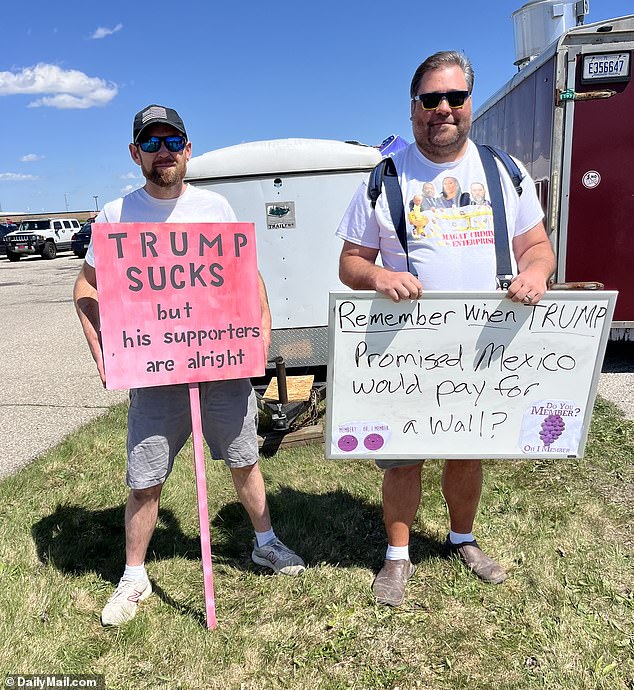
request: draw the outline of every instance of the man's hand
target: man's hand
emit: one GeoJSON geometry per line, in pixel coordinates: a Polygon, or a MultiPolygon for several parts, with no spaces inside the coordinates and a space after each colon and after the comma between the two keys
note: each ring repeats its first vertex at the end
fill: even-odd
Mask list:
{"type": "Polygon", "coordinates": [[[515,302],[522,302],[528,305],[534,305],[543,297],[547,290],[547,282],[550,276],[554,272],[556,263],[553,250],[545,231],[544,226],[541,222],[530,230],[518,236],[513,239],[513,249],[519,271],[518,275],[514,277],[506,295],[515,302]]]}
{"type": "Polygon", "coordinates": [[[418,279],[408,272],[395,272],[379,267],[374,267],[378,269],[374,278],[374,289],[390,298],[395,302],[399,302],[404,299],[417,299],[421,297],[423,293],[423,289],[421,284],[418,279]]]}
{"type": "Polygon", "coordinates": [[[99,350],[93,351],[91,347],[91,353],[95,361],[102,384],[105,389],[106,387],[106,379],[102,350],[100,345],[99,350]]]}
{"type": "Polygon", "coordinates": [[[268,330],[263,330],[262,335],[262,339],[263,345],[265,366],[268,361],[271,339],[271,329],[266,329],[268,330]]]}
{"type": "Polygon", "coordinates": [[[339,275],[342,282],[350,288],[358,290],[366,289],[375,290],[385,295],[396,302],[406,299],[416,299],[422,297],[423,289],[421,283],[417,278],[408,272],[397,272],[389,270],[375,264],[379,250],[357,245],[345,240],[340,257],[340,264],[339,275]]]}
{"type": "Polygon", "coordinates": [[[262,321],[262,339],[264,351],[264,357],[265,365],[268,360],[271,338],[271,333],[272,323],[266,288],[262,276],[258,272],[259,291],[261,311],[262,321]]]}
{"type": "Polygon", "coordinates": [[[513,278],[506,295],[515,302],[523,302],[527,304],[537,304],[547,291],[547,284],[542,271],[528,269],[513,278]]]}

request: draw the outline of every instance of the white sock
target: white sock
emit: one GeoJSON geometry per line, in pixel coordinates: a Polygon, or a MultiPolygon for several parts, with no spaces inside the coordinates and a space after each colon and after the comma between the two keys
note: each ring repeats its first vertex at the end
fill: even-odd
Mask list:
{"type": "Polygon", "coordinates": [[[146,572],[144,564],[137,566],[131,566],[126,564],[124,572],[122,577],[126,579],[143,580],[148,580],[147,572],[146,572]]]}
{"type": "Polygon", "coordinates": [[[409,560],[409,545],[399,547],[393,546],[388,544],[386,555],[386,560],[409,560]]]}
{"type": "Polygon", "coordinates": [[[467,533],[458,533],[450,530],[449,536],[450,542],[455,545],[461,544],[462,543],[474,541],[475,539],[471,532],[467,533]]]}
{"type": "Polygon", "coordinates": [[[272,527],[270,529],[264,532],[255,532],[257,544],[258,547],[261,547],[267,544],[276,539],[275,533],[272,527]]]}

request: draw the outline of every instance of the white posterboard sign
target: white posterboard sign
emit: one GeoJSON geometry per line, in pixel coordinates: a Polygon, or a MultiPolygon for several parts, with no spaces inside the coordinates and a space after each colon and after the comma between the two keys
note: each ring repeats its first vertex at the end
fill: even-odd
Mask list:
{"type": "Polygon", "coordinates": [[[426,292],[421,299],[396,303],[375,292],[330,292],[326,457],[330,459],[365,458],[397,459],[432,458],[511,458],[582,457],[617,295],[611,291],[549,292],[537,305],[516,304],[498,292],[472,293],[426,292]]]}

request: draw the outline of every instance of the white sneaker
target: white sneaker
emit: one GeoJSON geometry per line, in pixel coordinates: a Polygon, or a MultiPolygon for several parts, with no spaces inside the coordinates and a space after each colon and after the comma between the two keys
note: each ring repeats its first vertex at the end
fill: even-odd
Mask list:
{"type": "Polygon", "coordinates": [[[151,582],[147,579],[127,579],[121,578],[115,592],[111,595],[102,611],[101,618],[102,625],[107,626],[114,626],[123,624],[133,619],[136,614],[138,603],[148,598],[152,592],[151,582]]]}
{"type": "Polygon", "coordinates": [[[252,559],[256,564],[270,568],[276,572],[286,575],[298,575],[305,571],[305,563],[300,557],[276,538],[276,539],[260,547],[255,544],[252,554],[252,559]]]}

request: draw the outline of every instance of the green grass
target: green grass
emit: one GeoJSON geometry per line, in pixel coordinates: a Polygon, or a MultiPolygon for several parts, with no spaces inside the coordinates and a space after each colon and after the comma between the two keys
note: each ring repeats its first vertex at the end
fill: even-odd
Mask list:
{"type": "Polygon", "coordinates": [[[424,469],[423,500],[413,532],[411,552],[418,569],[409,584],[405,605],[395,610],[374,605],[370,586],[385,549],[380,502],[380,472],[368,461],[326,462],[320,444],[281,452],[261,461],[276,532],[303,555],[310,567],[300,579],[268,575],[249,561],[252,532],[223,463],[207,462],[207,472],[218,627],[214,632],[204,628],[204,604],[191,445],[184,450],[164,491],[159,522],[146,563],[157,593],[141,605],[137,617],[124,628],[103,629],[98,614],[123,569],[125,409],[122,405],[82,429],[15,476],[0,482],[0,673],[104,673],[108,688],[339,689],[481,689],[634,690],[633,485],[634,426],[609,404],[598,401],[584,460],[486,462],[484,491],[476,530],[479,539],[512,573],[503,586],[484,585],[440,551],[448,519],[439,489],[441,462],[429,462],[424,469]]]}

